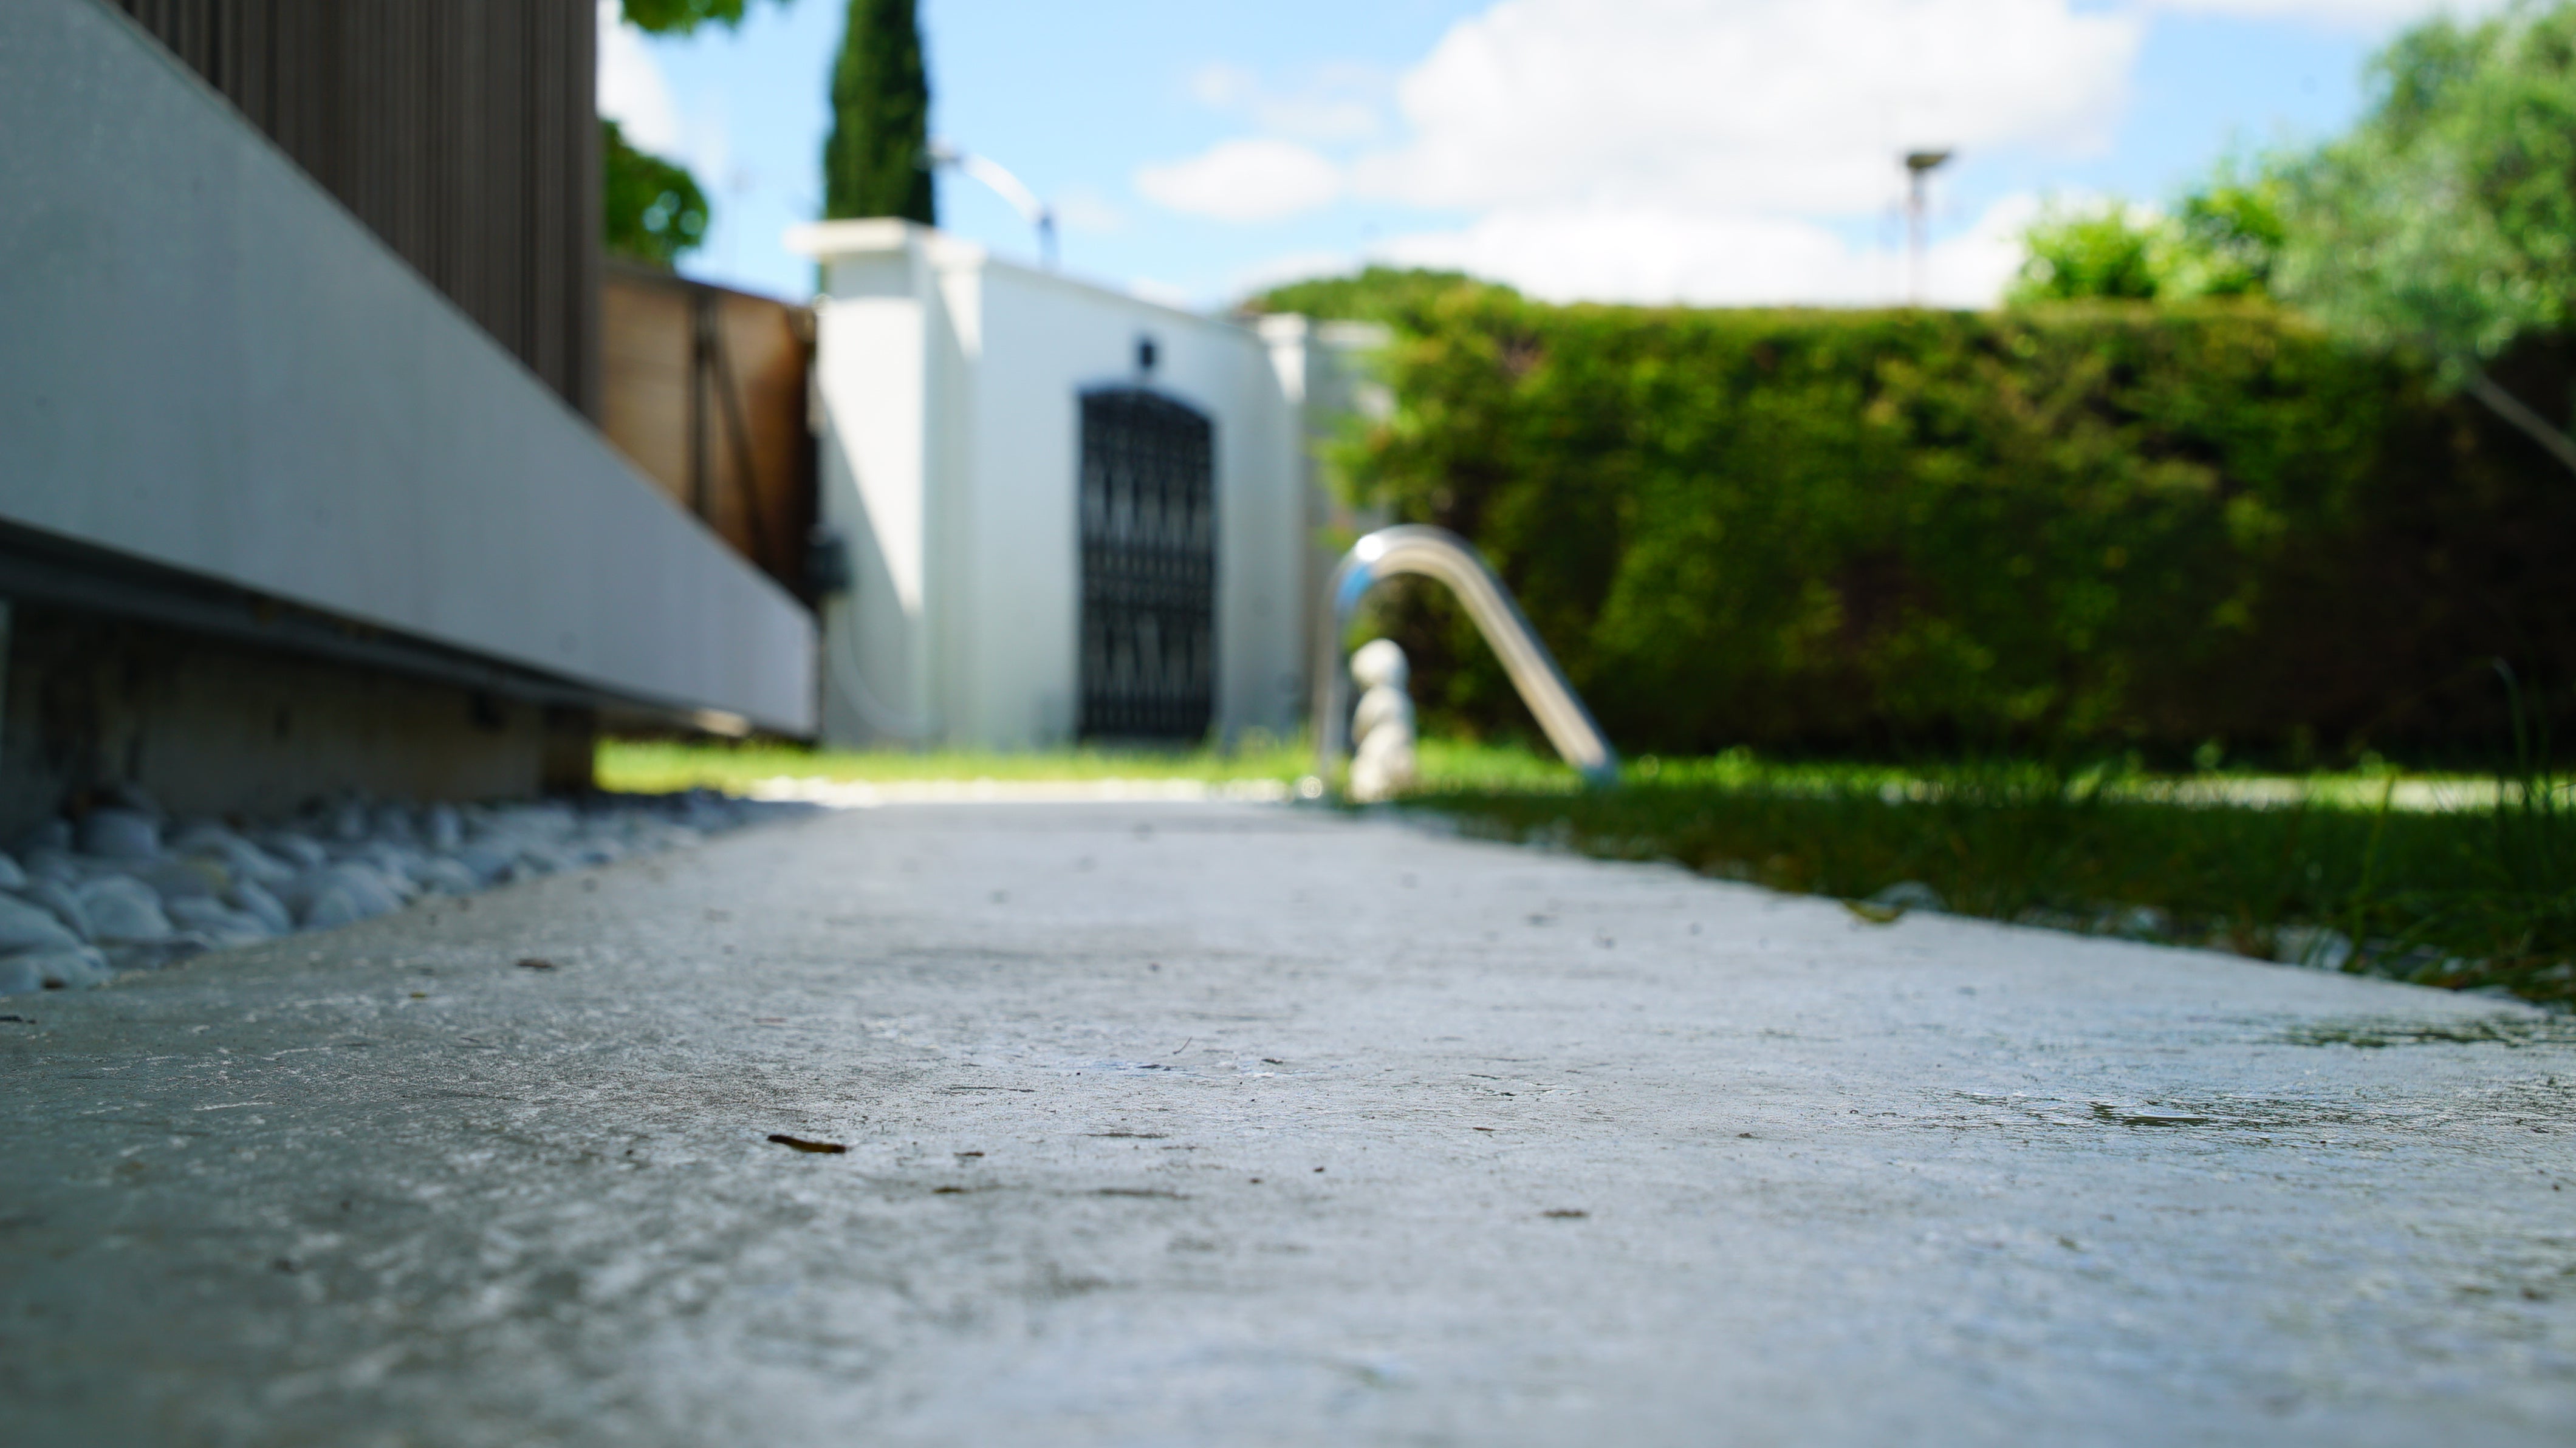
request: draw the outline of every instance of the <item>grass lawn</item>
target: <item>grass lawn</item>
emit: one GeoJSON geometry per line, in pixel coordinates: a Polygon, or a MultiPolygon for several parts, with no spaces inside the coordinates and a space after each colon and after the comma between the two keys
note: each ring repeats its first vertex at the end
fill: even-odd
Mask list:
{"type": "Polygon", "coordinates": [[[1574,794],[1430,786],[1405,805],[1452,815],[1470,834],[1564,846],[1601,857],[1673,860],[1705,874],[1851,899],[1864,919],[1892,920],[1897,911],[1865,903],[1893,886],[1929,887],[1945,908],[1965,914],[2288,958],[2457,988],[2501,988],[2533,1000],[2576,1002],[2576,814],[2561,786],[2334,775],[2298,781],[2263,779],[2124,780],[2019,767],[1929,775],[1880,769],[1770,768],[1742,759],[1632,768],[1622,789],[1574,794]]]}
{"type": "MultiPolygon", "coordinates": [[[[1907,881],[1930,889],[1958,913],[2308,960],[2451,987],[2500,987],[2531,999],[2576,1003],[2576,814],[2561,785],[2529,789],[2514,781],[2359,774],[2160,778],[2060,772],[2029,765],[1937,772],[1871,766],[1772,764],[1738,753],[1705,760],[1633,760],[1618,791],[1586,791],[1559,761],[1510,747],[1424,740],[1420,788],[1401,807],[1448,814],[1474,835],[1563,846],[1603,857],[1672,860],[1706,874],[1860,902],[1907,881]]],[[[1296,744],[1262,744],[1229,751],[826,752],[755,741],[737,745],[607,741],[596,759],[603,788],[654,792],[701,786],[740,793],[781,778],[846,782],[1168,780],[1292,782],[1312,771],[1311,754],[1296,744]]],[[[1860,903],[1864,919],[1894,915],[1860,903]]]]}
{"type": "MultiPolygon", "coordinates": [[[[1312,772],[1312,752],[1301,744],[1257,743],[1233,750],[1072,750],[1014,753],[811,750],[759,741],[737,745],[607,740],[598,749],[594,771],[602,789],[658,793],[700,786],[737,793],[778,778],[882,783],[960,781],[1052,782],[1101,780],[1294,781],[1312,772]]],[[[1515,748],[1425,740],[1420,757],[1426,787],[1454,790],[1564,791],[1578,787],[1578,776],[1558,761],[1515,748]]]]}

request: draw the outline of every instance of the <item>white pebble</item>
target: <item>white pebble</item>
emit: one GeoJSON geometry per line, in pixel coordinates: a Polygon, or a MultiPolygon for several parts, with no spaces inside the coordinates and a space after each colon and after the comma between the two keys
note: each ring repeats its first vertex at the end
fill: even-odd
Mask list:
{"type": "Polygon", "coordinates": [[[93,940],[94,936],[87,912],[71,886],[59,880],[41,877],[30,881],[24,893],[26,897],[43,906],[83,941],[93,940]]]}
{"type": "Polygon", "coordinates": [[[300,827],[265,829],[246,836],[217,820],[200,818],[172,828],[149,797],[110,789],[106,803],[78,824],[52,820],[20,837],[18,857],[0,856],[1,993],[102,983],[115,970],[161,969],[209,949],[387,915],[425,893],[463,896],[504,882],[671,849],[789,807],[750,805],[704,791],[630,803],[396,806],[346,798],[304,817],[300,827]]]}
{"type": "Polygon", "coordinates": [[[425,813],[424,825],[427,844],[434,850],[444,853],[453,853],[464,841],[464,831],[460,814],[453,806],[441,803],[431,806],[425,813]]]}
{"type": "Polygon", "coordinates": [[[294,928],[294,921],[286,906],[271,892],[255,881],[241,879],[225,894],[227,902],[260,920],[274,934],[289,934],[294,928]]]}
{"type": "Polygon", "coordinates": [[[265,849],[296,867],[315,868],[328,864],[330,857],[326,848],[310,837],[294,831],[280,830],[258,836],[257,842],[265,849]]]}
{"type": "Polygon", "coordinates": [[[478,842],[464,846],[455,853],[455,862],[466,868],[487,884],[500,882],[510,875],[515,862],[514,854],[487,843],[478,842]]]}
{"type": "Polygon", "coordinates": [[[105,984],[112,973],[102,952],[85,947],[72,946],[26,953],[9,959],[32,969],[38,977],[40,988],[83,989],[105,984]]]}
{"type": "Polygon", "coordinates": [[[456,859],[434,858],[426,861],[414,871],[414,879],[429,892],[453,896],[472,894],[483,888],[483,879],[473,870],[456,859]]]}
{"type": "Polygon", "coordinates": [[[68,885],[73,885],[88,877],[77,858],[66,849],[42,846],[28,849],[24,856],[24,870],[32,879],[56,881],[68,885]]]}
{"type": "Polygon", "coordinates": [[[231,872],[220,862],[207,858],[185,860],[175,859],[162,861],[136,871],[137,876],[156,891],[166,904],[181,898],[212,898],[231,885],[231,872]]]}
{"type": "Polygon", "coordinates": [[[267,882],[281,881],[293,875],[296,868],[229,830],[217,825],[197,825],[182,832],[169,842],[170,852],[186,857],[220,860],[235,876],[267,882]]]}
{"type": "Polygon", "coordinates": [[[329,929],[353,923],[384,912],[368,909],[355,890],[347,884],[334,881],[315,893],[299,918],[301,928],[309,930],[329,929]]]}
{"type": "Polygon", "coordinates": [[[109,875],[85,883],[75,892],[90,922],[92,938],[103,944],[134,944],[163,940],[174,932],[157,893],[147,883],[129,876],[109,875]]]}
{"type": "Polygon", "coordinates": [[[142,861],[156,858],[162,853],[159,822],[151,816],[136,810],[110,807],[93,810],[79,822],[77,838],[81,852],[109,859],[142,861]]]}
{"type": "Polygon", "coordinates": [[[14,953],[35,950],[77,947],[83,942],[68,926],[44,908],[13,896],[0,896],[0,953],[14,953]]]}
{"type": "Polygon", "coordinates": [[[190,896],[171,901],[166,908],[170,917],[180,927],[204,934],[216,943],[237,944],[266,939],[275,933],[256,915],[229,907],[211,896],[190,896]]]}
{"type": "Polygon", "coordinates": [[[0,996],[32,993],[44,989],[44,978],[40,966],[32,959],[21,956],[0,958],[0,996]]]}

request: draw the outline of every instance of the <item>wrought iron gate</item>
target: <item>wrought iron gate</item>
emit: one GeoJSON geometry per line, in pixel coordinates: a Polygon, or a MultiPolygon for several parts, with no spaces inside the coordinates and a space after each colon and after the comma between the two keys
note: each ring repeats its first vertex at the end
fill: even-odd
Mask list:
{"type": "Polygon", "coordinates": [[[1131,387],[1090,391],[1081,397],[1080,533],[1082,568],[1080,733],[1085,737],[1197,741],[1208,732],[1214,701],[1215,514],[1212,423],[1196,410],[1152,391],[1131,387]]]}

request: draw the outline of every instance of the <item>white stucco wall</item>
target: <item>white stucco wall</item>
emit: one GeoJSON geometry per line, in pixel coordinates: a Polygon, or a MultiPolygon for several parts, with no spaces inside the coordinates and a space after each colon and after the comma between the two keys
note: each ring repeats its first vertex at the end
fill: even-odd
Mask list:
{"type": "Polygon", "coordinates": [[[1303,709],[1302,584],[1307,544],[1302,424],[1262,338],[1247,329],[1064,277],[996,261],[975,245],[900,222],[868,220],[799,228],[791,243],[826,262],[816,373],[823,422],[823,515],[851,540],[859,586],[826,615],[825,737],[850,744],[900,738],[1009,749],[1059,745],[1075,737],[1079,696],[1079,395],[1087,389],[1144,382],[1208,415],[1214,424],[1218,523],[1216,726],[1230,738],[1252,729],[1293,733],[1303,709]],[[1137,372],[1137,342],[1150,336],[1158,357],[1150,378],[1137,372]]]}
{"type": "Polygon", "coordinates": [[[5,0],[0,10],[0,304],[0,520],[562,678],[635,703],[729,711],[775,729],[805,733],[814,721],[814,626],[798,604],[635,474],[606,442],[167,53],[94,0],[5,0]]]}
{"type": "Polygon", "coordinates": [[[1318,653],[1315,633],[1322,625],[1324,593],[1342,551],[1365,532],[1390,522],[1382,509],[1357,510],[1344,499],[1325,465],[1326,454],[1356,419],[1381,420],[1393,414],[1393,396],[1375,374],[1374,359],[1391,341],[1389,330],[1379,324],[1347,321],[1318,322],[1300,315],[1269,315],[1257,323],[1280,387],[1298,418],[1301,433],[1302,511],[1297,524],[1309,542],[1301,567],[1298,590],[1299,652],[1310,676],[1318,653]]]}

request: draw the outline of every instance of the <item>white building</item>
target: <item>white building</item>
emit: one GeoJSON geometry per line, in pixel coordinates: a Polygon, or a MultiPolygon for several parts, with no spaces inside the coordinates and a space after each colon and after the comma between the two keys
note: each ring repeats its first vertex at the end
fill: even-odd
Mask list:
{"type": "Polygon", "coordinates": [[[1293,735],[1307,703],[1308,625],[1328,512],[1308,447],[1353,392],[1353,359],[1372,329],[1312,328],[1301,318],[1269,318],[1256,330],[993,258],[980,246],[907,222],[870,219],[799,228],[790,243],[823,263],[816,367],[822,520],[846,539],[855,577],[824,612],[822,738],[838,746],[902,741],[1012,750],[1094,740],[1234,740],[1251,730],[1293,735]]]}

